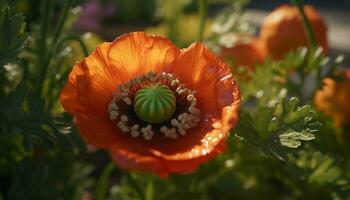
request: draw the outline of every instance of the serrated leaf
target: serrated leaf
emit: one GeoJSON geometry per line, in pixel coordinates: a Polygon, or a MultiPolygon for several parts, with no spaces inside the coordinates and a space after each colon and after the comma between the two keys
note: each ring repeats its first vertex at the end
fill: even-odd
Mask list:
{"type": "Polygon", "coordinates": [[[260,107],[258,113],[259,113],[256,118],[256,123],[257,129],[260,133],[260,135],[264,138],[268,136],[268,127],[273,115],[273,110],[269,108],[265,107],[260,107]]]}
{"type": "Polygon", "coordinates": [[[288,100],[284,98],[281,102],[277,103],[272,107],[262,106],[255,111],[250,111],[243,109],[239,122],[235,129],[236,135],[260,147],[265,152],[275,155],[282,160],[285,157],[283,147],[296,148],[302,145],[302,141],[310,141],[315,139],[314,133],[320,128],[320,123],[314,121],[313,117],[315,113],[309,105],[298,107],[298,99],[293,97],[288,100]]]}
{"type": "Polygon", "coordinates": [[[315,139],[315,136],[309,132],[307,131],[303,131],[299,132],[295,131],[291,131],[291,132],[284,133],[280,135],[279,134],[280,142],[281,144],[290,148],[296,148],[300,146],[301,145],[301,141],[309,141],[315,139]]]}
{"type": "Polygon", "coordinates": [[[1,99],[0,102],[0,113],[4,118],[4,120],[11,120],[17,117],[22,112],[23,104],[25,98],[28,92],[28,87],[24,84],[19,84],[16,89],[15,91],[9,93],[9,94],[5,99],[1,99]]]}
{"type": "Polygon", "coordinates": [[[337,160],[335,155],[324,154],[311,148],[311,146],[307,146],[306,150],[300,151],[296,154],[289,154],[289,161],[286,168],[290,173],[290,174],[298,180],[302,179],[306,182],[310,184],[314,187],[318,187],[325,188],[325,186],[330,189],[336,194],[339,195],[339,199],[347,199],[350,191],[350,187],[349,176],[346,169],[342,169],[338,162],[341,162],[341,160],[337,160]]]}
{"type": "Polygon", "coordinates": [[[55,125],[53,118],[44,110],[44,102],[34,91],[29,89],[26,84],[22,83],[5,98],[0,100],[0,119],[1,121],[0,128],[8,131],[0,134],[11,134],[15,130],[19,130],[23,137],[24,146],[31,148],[33,144],[33,140],[38,140],[48,147],[52,147],[58,144],[63,148],[68,150],[72,148],[67,136],[59,131],[59,130],[55,125]]]}
{"type": "Polygon", "coordinates": [[[0,9],[0,67],[7,63],[12,61],[16,56],[19,51],[23,48],[29,36],[25,33],[25,25],[24,16],[21,14],[12,14],[10,9],[5,3],[0,9]]]}

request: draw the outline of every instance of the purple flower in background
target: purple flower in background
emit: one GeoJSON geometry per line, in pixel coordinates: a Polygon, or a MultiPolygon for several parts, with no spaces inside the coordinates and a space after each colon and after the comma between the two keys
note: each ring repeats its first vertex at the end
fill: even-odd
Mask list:
{"type": "Polygon", "coordinates": [[[83,31],[90,31],[94,32],[98,31],[101,27],[102,23],[102,21],[113,16],[114,15],[116,11],[116,7],[114,3],[103,4],[98,0],[90,0],[83,4],[82,7],[82,13],[74,25],[76,29],[83,31]]]}

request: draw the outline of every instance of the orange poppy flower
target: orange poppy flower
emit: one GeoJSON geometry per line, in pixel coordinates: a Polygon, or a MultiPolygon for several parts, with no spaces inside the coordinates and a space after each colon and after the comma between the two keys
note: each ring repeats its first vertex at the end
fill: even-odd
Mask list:
{"type": "Polygon", "coordinates": [[[338,82],[330,78],[325,78],[323,81],[323,85],[322,89],[318,90],[315,96],[315,104],[317,109],[325,113],[325,115],[332,117],[334,121],[336,127],[340,128],[346,123],[350,123],[350,106],[349,102],[350,98],[350,70],[345,70],[342,74],[343,79],[338,82]]]}
{"type": "Polygon", "coordinates": [[[180,50],[173,45],[170,41],[162,37],[148,35],[142,32],[137,32],[124,35],[109,43],[103,43],[89,56],[79,63],[75,65],[61,94],[61,102],[65,110],[73,115],[81,136],[89,144],[110,151],[111,157],[119,167],[132,170],[153,172],[161,176],[166,176],[170,173],[184,173],[193,171],[202,163],[212,158],[224,150],[230,130],[238,120],[238,112],[240,104],[240,93],[236,83],[231,76],[230,68],[200,43],[195,43],[186,49],[180,50]]]}
{"type": "Polygon", "coordinates": [[[235,66],[247,66],[250,70],[254,70],[256,64],[259,64],[263,62],[265,58],[265,53],[263,48],[262,48],[260,40],[255,37],[251,36],[250,41],[248,42],[239,43],[230,48],[222,48],[221,53],[221,55],[225,58],[234,60],[233,61],[235,66]]]}
{"type": "MultiPolygon", "coordinates": [[[[285,4],[280,6],[270,13],[263,21],[260,33],[260,37],[263,46],[266,50],[265,51],[275,59],[280,59],[288,52],[299,47],[304,46],[308,46],[308,40],[303,26],[301,17],[297,7],[285,4]]],[[[313,31],[315,36],[316,42],[323,48],[325,53],[328,52],[327,29],[326,25],[324,21],[320,15],[313,6],[309,5],[305,5],[304,8],[305,14],[310,22],[313,31]]]]}

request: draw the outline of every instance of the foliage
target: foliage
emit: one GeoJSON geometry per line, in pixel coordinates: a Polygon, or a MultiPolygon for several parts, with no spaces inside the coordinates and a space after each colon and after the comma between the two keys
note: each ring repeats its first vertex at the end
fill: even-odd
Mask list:
{"type": "Polygon", "coordinates": [[[0,106],[1,110],[0,114],[1,124],[1,129],[3,134],[11,134],[15,132],[22,133],[23,140],[25,144],[28,148],[32,148],[35,139],[39,139],[43,144],[51,146],[58,142],[62,147],[66,148],[70,148],[69,144],[66,137],[59,131],[53,122],[50,115],[44,111],[44,103],[34,92],[29,90],[25,84],[20,84],[15,91],[11,92],[6,98],[0,101],[0,106]]]}
{"type": "Polygon", "coordinates": [[[235,131],[236,136],[261,147],[264,152],[276,155],[280,159],[284,160],[285,158],[282,146],[292,148],[296,148],[300,146],[302,141],[309,141],[315,139],[313,133],[317,131],[320,125],[318,122],[314,122],[313,119],[315,112],[311,110],[311,106],[306,106],[298,107],[298,98],[292,98],[287,100],[283,98],[281,102],[277,103],[272,107],[263,106],[255,110],[257,112],[251,112],[247,110],[241,110],[240,123],[236,126],[235,131]]]}
{"type": "Polygon", "coordinates": [[[10,9],[6,4],[0,3],[0,25],[1,29],[0,34],[0,67],[9,62],[13,61],[18,52],[24,47],[24,45],[28,38],[28,36],[25,32],[25,23],[23,15],[19,14],[13,14],[10,9]]]}

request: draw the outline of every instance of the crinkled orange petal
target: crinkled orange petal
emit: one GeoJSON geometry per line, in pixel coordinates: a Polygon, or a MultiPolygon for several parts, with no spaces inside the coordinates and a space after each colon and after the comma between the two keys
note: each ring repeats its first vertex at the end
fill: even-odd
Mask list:
{"type": "Polygon", "coordinates": [[[240,95],[237,94],[238,88],[231,75],[231,70],[229,66],[221,61],[217,56],[212,53],[201,43],[195,43],[183,50],[176,62],[173,73],[180,77],[180,80],[185,83],[187,87],[197,91],[197,99],[199,99],[199,106],[203,113],[217,114],[221,114],[219,111],[225,106],[229,105],[240,95]]]}
{"type": "Polygon", "coordinates": [[[128,81],[136,76],[152,71],[157,73],[167,71],[172,65],[174,61],[180,52],[180,50],[175,46],[167,39],[159,36],[150,36],[143,32],[136,32],[134,33],[126,34],[116,39],[111,45],[108,55],[109,60],[112,66],[124,69],[123,83],[128,81]]]}
{"type": "Polygon", "coordinates": [[[187,131],[187,134],[175,140],[170,140],[166,138],[157,137],[149,141],[144,141],[143,148],[143,152],[138,150],[131,147],[128,151],[124,151],[122,155],[114,149],[118,147],[114,147],[111,153],[114,160],[119,164],[129,169],[140,170],[145,171],[142,166],[142,162],[138,162],[133,159],[145,158],[149,161],[152,156],[163,161],[163,163],[155,162],[148,162],[149,165],[152,163],[153,168],[166,174],[174,172],[179,173],[189,172],[194,170],[202,163],[223,151],[226,145],[226,140],[229,134],[230,130],[238,120],[238,112],[240,104],[240,96],[238,86],[232,78],[229,66],[223,63],[199,42],[182,51],[171,72],[177,75],[181,82],[184,82],[188,87],[197,91],[198,106],[201,110],[201,123],[196,127],[187,131]],[[127,160],[122,156],[127,154],[127,152],[131,153],[128,157],[134,161],[127,160]],[[127,167],[128,163],[133,165],[127,167]],[[162,171],[158,168],[162,166],[162,171]]]}
{"type": "Polygon", "coordinates": [[[61,101],[65,110],[73,114],[80,133],[86,142],[97,147],[109,149],[113,160],[121,167],[128,169],[153,172],[163,176],[173,173],[183,173],[193,171],[201,164],[224,150],[226,145],[226,141],[230,130],[238,120],[238,113],[240,102],[240,96],[238,86],[232,78],[230,68],[220,60],[200,43],[194,44],[180,52],[170,41],[164,38],[155,36],[149,36],[144,33],[137,32],[124,35],[118,38],[111,43],[105,43],[97,48],[91,55],[75,66],[69,76],[68,81],[61,94],[61,101]],[[162,137],[156,137],[148,142],[140,138],[133,138],[129,135],[121,132],[109,118],[107,108],[117,84],[126,82],[138,75],[150,72],[169,72],[175,74],[187,87],[197,91],[198,107],[201,111],[200,117],[201,121],[195,128],[188,130],[186,135],[174,140],[167,139],[162,137]]]}
{"type": "MultiPolygon", "coordinates": [[[[117,141],[107,139],[114,139],[110,134],[116,135],[121,134],[118,129],[114,129],[114,132],[110,131],[106,131],[98,125],[101,121],[108,116],[107,109],[108,105],[112,98],[117,85],[125,82],[137,75],[133,69],[139,68],[141,69],[146,68],[153,71],[165,71],[170,67],[177,57],[180,52],[172,43],[163,37],[153,36],[149,36],[140,32],[126,34],[109,43],[104,43],[98,47],[91,55],[87,57],[81,62],[75,65],[70,73],[66,84],[61,93],[60,101],[64,109],[75,116],[81,115],[90,116],[99,116],[88,125],[84,120],[88,117],[76,119],[83,125],[78,125],[79,129],[87,131],[81,131],[84,138],[87,142],[101,148],[105,148],[110,144],[117,141]],[[89,131],[90,127],[100,134],[89,131]],[[128,64],[127,60],[131,60],[128,64]]],[[[109,123],[112,123],[109,119],[109,123]]]]}
{"type": "Polygon", "coordinates": [[[110,148],[112,160],[120,167],[129,170],[145,171],[154,173],[160,176],[164,177],[168,175],[169,171],[166,164],[165,164],[164,160],[149,153],[147,155],[147,151],[144,151],[144,146],[141,144],[130,146],[132,145],[127,145],[123,144],[115,145],[110,148]]]}
{"type": "Polygon", "coordinates": [[[104,58],[108,51],[110,43],[104,43],[97,48],[91,55],[87,57],[81,62],[75,65],[69,75],[68,80],[64,88],[61,93],[61,103],[65,110],[73,114],[83,112],[93,112],[98,113],[105,112],[106,108],[106,104],[110,99],[115,87],[115,82],[118,82],[118,78],[112,76],[107,70],[108,62],[104,58]]]}
{"type": "Polygon", "coordinates": [[[119,141],[121,142],[123,138],[123,134],[116,128],[115,124],[111,123],[108,117],[104,115],[86,114],[81,114],[75,115],[75,122],[77,126],[79,133],[82,137],[85,142],[93,146],[100,148],[106,149],[113,145],[119,141]]]}

